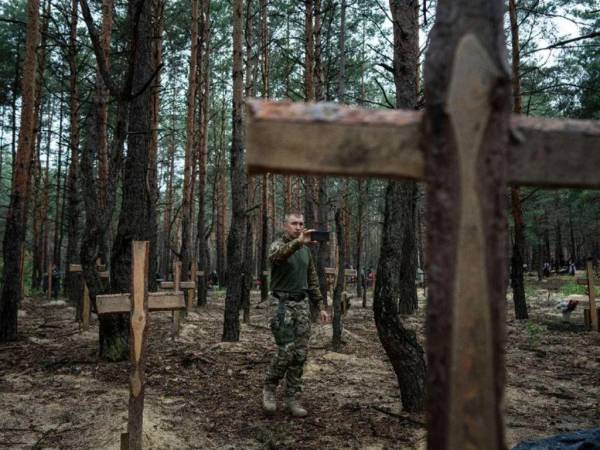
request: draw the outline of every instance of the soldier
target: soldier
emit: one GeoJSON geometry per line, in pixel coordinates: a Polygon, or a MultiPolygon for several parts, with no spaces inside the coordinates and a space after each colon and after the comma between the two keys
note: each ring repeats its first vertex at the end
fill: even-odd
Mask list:
{"type": "MultiPolygon", "coordinates": [[[[269,253],[269,259],[271,266],[271,284],[272,294],[271,299],[273,314],[270,325],[277,346],[277,350],[268,369],[263,391],[263,409],[268,414],[273,414],[276,410],[275,392],[278,384],[285,376],[286,382],[286,408],[295,417],[305,417],[307,412],[298,401],[298,396],[302,389],[302,374],[307,355],[311,326],[309,300],[319,309],[322,301],[315,265],[310,252],[306,245],[311,243],[311,231],[304,228],[303,214],[294,212],[285,215],[282,235],[272,243],[269,253]]],[[[322,324],[330,320],[327,311],[320,310],[320,320],[322,324]]]]}

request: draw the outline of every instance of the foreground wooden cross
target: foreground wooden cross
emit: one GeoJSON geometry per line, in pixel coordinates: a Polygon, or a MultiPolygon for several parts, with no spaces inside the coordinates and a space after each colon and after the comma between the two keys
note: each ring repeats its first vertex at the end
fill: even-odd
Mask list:
{"type": "Polygon", "coordinates": [[[160,292],[148,294],[149,242],[132,241],[131,293],[104,295],[97,295],[96,302],[98,314],[123,313],[130,312],[131,323],[129,340],[130,352],[130,396],[129,400],[127,433],[121,436],[121,449],[138,450],[142,448],[145,377],[144,373],[145,369],[147,333],[147,316],[149,311],[176,311],[185,309],[185,303],[183,293],[179,292],[167,293],[160,292]]]}
{"type": "Polygon", "coordinates": [[[427,235],[428,313],[427,317],[428,399],[428,447],[433,450],[458,449],[505,449],[503,414],[506,264],[506,223],[504,197],[506,184],[552,187],[600,188],[600,123],[590,121],[556,120],[510,116],[510,80],[504,64],[503,0],[439,0],[425,68],[426,111],[377,111],[326,104],[304,104],[249,102],[247,138],[247,161],[249,174],[272,173],[386,177],[427,182],[427,235]]]}
{"type": "Polygon", "coordinates": [[[584,323],[593,331],[600,331],[598,320],[598,311],[596,305],[595,294],[594,277],[592,260],[590,257],[586,262],[586,279],[577,279],[577,284],[586,286],[589,303],[589,310],[584,308],[584,323]]]}

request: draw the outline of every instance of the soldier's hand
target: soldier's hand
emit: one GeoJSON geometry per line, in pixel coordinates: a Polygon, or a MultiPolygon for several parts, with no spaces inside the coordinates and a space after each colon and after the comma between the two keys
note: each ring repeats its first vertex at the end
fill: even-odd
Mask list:
{"type": "Polygon", "coordinates": [[[305,229],[299,234],[301,235],[297,238],[304,244],[313,243],[311,233],[317,230],[311,229],[305,229]]]}
{"type": "Polygon", "coordinates": [[[323,325],[327,324],[329,321],[329,317],[330,319],[328,312],[324,310],[321,310],[320,313],[320,323],[323,325]]]}

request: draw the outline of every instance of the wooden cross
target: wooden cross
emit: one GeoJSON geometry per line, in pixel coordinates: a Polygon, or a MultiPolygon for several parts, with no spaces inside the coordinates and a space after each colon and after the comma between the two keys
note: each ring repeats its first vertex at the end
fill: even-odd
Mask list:
{"type": "Polygon", "coordinates": [[[185,309],[185,303],[183,293],[179,292],[166,293],[160,292],[148,293],[149,242],[145,241],[132,241],[131,293],[104,295],[96,295],[96,303],[98,314],[125,313],[130,312],[131,323],[129,339],[130,353],[130,390],[127,433],[121,436],[121,448],[132,450],[138,450],[142,448],[145,378],[144,374],[146,357],[148,313],[152,311],[179,311],[185,309]]]}
{"type": "Polygon", "coordinates": [[[503,2],[499,0],[440,0],[425,68],[426,112],[369,110],[330,104],[248,102],[247,161],[249,174],[272,173],[380,177],[426,181],[427,187],[428,314],[427,318],[428,358],[428,448],[433,449],[475,449],[498,450],[505,448],[503,411],[504,371],[504,329],[506,252],[505,245],[506,219],[503,199],[506,185],[600,188],[600,122],[594,121],[560,120],[510,116],[510,80],[503,61],[503,2]]]}
{"type": "MultiPolygon", "coordinates": [[[[195,297],[196,283],[195,281],[181,281],[181,262],[176,260],[173,264],[173,281],[161,281],[158,287],[163,290],[168,290],[172,289],[176,292],[183,291],[186,299],[186,311],[190,312],[193,306],[193,301],[195,297]]],[[[181,311],[173,311],[172,316],[172,333],[173,337],[179,335],[181,316],[181,311]]],[[[203,276],[204,272],[197,270],[197,263],[193,262],[191,274],[196,274],[196,276],[203,276]]]]}
{"type": "Polygon", "coordinates": [[[595,295],[594,278],[592,260],[590,257],[586,262],[586,279],[577,279],[577,284],[586,286],[589,302],[589,316],[588,313],[588,309],[584,309],[584,320],[586,324],[589,324],[589,328],[594,331],[600,331],[598,320],[598,311],[596,305],[595,295]]]}
{"type": "MultiPolygon", "coordinates": [[[[82,310],[81,330],[85,331],[89,329],[89,325],[91,312],[91,307],[89,291],[87,284],[84,278],[83,283],[82,310]]],[[[100,278],[109,279],[110,273],[106,270],[106,266],[97,264],[97,270],[99,270],[99,274],[100,278]]],[[[82,274],[82,264],[69,264],[69,272],[82,274]]]]}

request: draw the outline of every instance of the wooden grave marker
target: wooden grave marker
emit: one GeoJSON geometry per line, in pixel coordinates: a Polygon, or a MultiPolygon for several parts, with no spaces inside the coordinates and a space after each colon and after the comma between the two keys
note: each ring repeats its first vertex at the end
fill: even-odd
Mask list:
{"type": "Polygon", "coordinates": [[[505,240],[506,218],[503,196],[507,185],[600,188],[600,122],[510,116],[510,79],[504,64],[503,7],[502,0],[439,0],[425,70],[426,111],[370,110],[333,104],[277,103],[254,100],[248,102],[247,127],[247,163],[250,176],[267,173],[356,176],[419,180],[427,182],[428,314],[427,318],[428,360],[428,448],[438,450],[470,448],[492,450],[505,448],[503,409],[504,377],[505,240]]]}
{"type": "MultiPolygon", "coordinates": [[[[91,305],[88,286],[84,278],[82,276],[83,282],[82,307],[81,331],[87,331],[89,327],[91,312],[91,305]]],[[[99,270],[99,274],[100,278],[109,279],[110,273],[106,270],[106,266],[97,264],[96,268],[99,270]]],[[[69,272],[78,274],[83,275],[83,270],[81,264],[69,264],[69,272]]]]}
{"type": "MultiPolygon", "coordinates": [[[[181,262],[176,260],[173,264],[173,281],[161,281],[158,287],[162,290],[166,290],[183,291],[186,299],[186,311],[189,312],[193,307],[193,301],[196,295],[196,281],[181,281],[181,262]]],[[[179,335],[182,311],[173,311],[172,324],[172,335],[175,336],[179,335]]],[[[192,270],[190,275],[196,272],[196,276],[204,276],[204,271],[197,271],[197,263],[193,262],[192,265],[192,270]]]]}
{"type": "Polygon", "coordinates": [[[143,435],[143,418],[145,383],[145,370],[147,338],[148,313],[154,311],[180,311],[185,309],[185,300],[182,292],[172,292],[166,293],[160,292],[148,293],[148,279],[149,241],[132,241],[131,293],[103,295],[96,296],[96,303],[98,314],[123,313],[130,312],[130,334],[129,338],[130,354],[130,389],[127,432],[121,436],[121,448],[132,450],[141,450],[143,435]]]}
{"type": "Polygon", "coordinates": [[[577,284],[586,286],[587,293],[589,301],[588,308],[584,308],[584,323],[591,331],[600,331],[598,320],[598,310],[596,305],[595,294],[594,278],[592,258],[588,258],[586,262],[586,279],[577,279],[577,284]]]}

